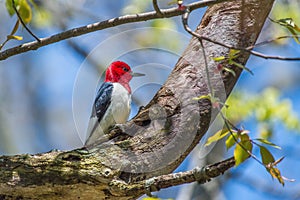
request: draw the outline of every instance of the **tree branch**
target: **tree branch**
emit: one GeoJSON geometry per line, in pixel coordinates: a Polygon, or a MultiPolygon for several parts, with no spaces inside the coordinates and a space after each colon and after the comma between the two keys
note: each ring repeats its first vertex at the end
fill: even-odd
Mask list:
{"type": "MultiPolygon", "coordinates": [[[[255,56],[266,59],[282,60],[291,61],[300,61],[300,57],[287,57],[268,55],[252,50],[256,45],[252,45],[248,47],[242,47],[229,45],[225,43],[221,42],[199,34],[191,30],[191,29],[188,24],[188,21],[191,10],[190,10],[188,6],[187,8],[182,16],[182,20],[185,30],[192,35],[200,40],[205,40],[212,43],[225,47],[229,49],[234,49],[239,50],[244,52],[249,53],[255,56]]],[[[270,41],[262,42],[262,44],[264,44],[280,39],[286,38],[289,36],[283,36],[270,41]]],[[[298,36],[293,36],[296,37],[298,36]]]]}
{"type": "Polygon", "coordinates": [[[120,194],[124,193],[124,195],[136,195],[136,190],[143,191],[141,194],[147,194],[151,196],[150,192],[155,192],[168,187],[176,186],[188,183],[197,182],[201,184],[211,181],[211,179],[221,175],[231,168],[235,165],[235,161],[233,157],[229,158],[220,162],[203,167],[202,168],[198,167],[191,170],[185,172],[181,172],[158,176],[140,182],[132,185],[128,184],[123,181],[117,180],[113,180],[111,183],[112,188],[120,194]]]}
{"type": "MultiPolygon", "coordinates": [[[[113,128],[106,138],[91,148],[81,149],[65,152],[51,152],[43,154],[31,155],[0,156],[0,197],[4,195],[14,198],[33,199],[92,199],[96,197],[100,199],[135,199],[145,192],[145,184],[148,179],[146,190],[151,191],[168,186],[167,182],[160,182],[161,178],[151,178],[169,174],[176,169],[199,142],[218,113],[212,106],[209,100],[203,99],[196,101],[192,98],[209,94],[209,90],[206,75],[206,67],[208,70],[211,87],[214,91],[215,97],[221,100],[225,100],[232,90],[242,70],[235,66],[225,65],[235,71],[236,76],[226,72],[216,73],[217,64],[209,59],[213,57],[228,55],[229,49],[204,40],[203,45],[207,59],[206,65],[201,45],[197,37],[193,37],[165,83],[148,105],[141,109],[136,117],[120,127],[113,128]],[[155,182],[153,186],[149,183],[150,179],[155,182]],[[133,193],[127,194],[127,189],[133,193]]],[[[236,0],[214,5],[208,8],[200,24],[195,32],[215,40],[220,39],[223,43],[233,46],[247,47],[255,44],[264,22],[273,5],[273,0],[236,0]]],[[[251,54],[243,52],[236,61],[244,65],[251,54]]],[[[192,181],[194,176],[188,173],[184,177],[192,181]]],[[[179,179],[175,179],[172,184],[176,184],[179,179]]]]}
{"type": "Polygon", "coordinates": [[[153,4],[152,2],[155,12],[156,10],[156,13],[162,16],[163,16],[163,14],[160,9],[158,5],[158,4],[157,0],[153,0],[153,4]]]}
{"type": "MultiPolygon", "coordinates": [[[[4,60],[11,56],[23,53],[31,50],[35,50],[41,47],[61,41],[67,39],[85,34],[96,31],[124,24],[136,22],[146,21],[159,18],[168,18],[181,15],[185,12],[181,10],[176,8],[164,9],[161,10],[161,14],[156,12],[156,11],[137,14],[126,15],[95,23],[71,29],[45,38],[41,38],[40,42],[36,41],[23,44],[19,46],[13,47],[4,51],[0,53],[0,60],[4,60]]],[[[208,0],[204,1],[199,1],[188,5],[191,11],[203,7],[209,6],[226,1],[232,1],[230,0],[208,0]]]]}

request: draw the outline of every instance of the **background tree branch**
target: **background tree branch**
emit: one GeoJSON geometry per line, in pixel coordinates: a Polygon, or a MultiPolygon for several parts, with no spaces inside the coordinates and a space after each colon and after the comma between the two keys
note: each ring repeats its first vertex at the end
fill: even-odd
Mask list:
{"type": "MultiPolygon", "coordinates": [[[[137,187],[141,182],[170,173],[180,164],[197,144],[208,129],[211,122],[216,116],[218,111],[212,108],[211,102],[204,98],[198,101],[192,100],[193,97],[207,95],[211,92],[208,87],[206,73],[207,67],[211,85],[216,98],[225,101],[238,79],[242,69],[224,64],[235,72],[236,76],[224,71],[216,73],[217,64],[210,59],[214,57],[228,55],[229,49],[207,41],[202,41],[207,61],[206,66],[201,46],[198,38],[193,37],[164,85],[147,106],[139,111],[138,115],[124,125],[111,129],[110,137],[87,149],[80,149],[67,152],[54,151],[43,154],[32,155],[0,156],[0,196],[13,199],[20,197],[27,199],[52,199],[65,198],[72,199],[76,198],[87,199],[130,199],[138,197],[145,192],[145,187],[137,187]]],[[[238,1],[220,3],[209,7],[196,31],[199,35],[204,35],[214,40],[219,40],[232,46],[248,47],[254,44],[273,5],[273,0],[236,0],[238,1]]],[[[245,65],[250,53],[244,53],[236,61],[245,65]]],[[[120,18],[114,22],[107,21],[105,27],[120,24],[120,18]]],[[[173,9],[173,14],[184,12],[173,9]]],[[[72,31],[66,32],[69,38],[72,31]]],[[[75,36],[82,32],[75,31],[75,36]]],[[[167,16],[171,14],[165,14],[166,10],[161,11],[167,16]]],[[[234,164],[230,162],[228,169],[234,164]]],[[[43,38],[41,43],[46,44],[43,38]]],[[[30,47],[35,46],[31,42],[30,47]]],[[[91,28],[90,31],[98,28],[91,28]]],[[[151,15],[156,16],[156,12],[151,15]]],[[[224,161],[220,165],[228,162],[224,161]]]]}
{"type": "MultiPolygon", "coordinates": [[[[145,21],[160,18],[168,18],[180,15],[185,12],[174,7],[169,9],[161,9],[161,13],[158,13],[155,11],[144,13],[128,15],[122,16],[99,22],[71,29],[45,38],[40,38],[39,41],[35,41],[23,44],[0,52],[0,60],[4,60],[11,56],[23,53],[32,50],[36,50],[41,47],[71,38],[75,37],[92,32],[105,29],[116,26],[129,23],[145,21]]],[[[230,0],[208,0],[204,1],[199,1],[188,5],[191,11],[200,8],[212,5],[218,3],[226,1],[232,1],[230,0]]]]}

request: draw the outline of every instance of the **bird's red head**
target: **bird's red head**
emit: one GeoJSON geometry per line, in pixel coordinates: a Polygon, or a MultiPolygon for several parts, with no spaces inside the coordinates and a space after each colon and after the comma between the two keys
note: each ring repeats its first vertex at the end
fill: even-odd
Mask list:
{"type": "Polygon", "coordinates": [[[120,61],[116,61],[112,63],[109,66],[106,71],[105,82],[110,82],[129,83],[129,82],[132,78],[132,72],[130,66],[124,62],[120,61]]]}
{"type": "Polygon", "coordinates": [[[142,76],[145,74],[133,73],[129,65],[124,62],[120,61],[116,61],[112,63],[109,66],[106,71],[105,82],[110,82],[114,83],[117,82],[121,84],[127,89],[129,93],[131,93],[131,89],[130,88],[129,83],[133,76],[142,76]]]}

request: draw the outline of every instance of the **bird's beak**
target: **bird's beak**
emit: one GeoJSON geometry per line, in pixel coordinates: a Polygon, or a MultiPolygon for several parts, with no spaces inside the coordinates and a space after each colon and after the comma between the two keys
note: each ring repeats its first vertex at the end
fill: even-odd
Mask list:
{"type": "Polygon", "coordinates": [[[146,76],[144,75],[146,74],[139,73],[135,73],[137,72],[133,73],[135,72],[131,72],[131,76],[134,77],[146,76]]]}

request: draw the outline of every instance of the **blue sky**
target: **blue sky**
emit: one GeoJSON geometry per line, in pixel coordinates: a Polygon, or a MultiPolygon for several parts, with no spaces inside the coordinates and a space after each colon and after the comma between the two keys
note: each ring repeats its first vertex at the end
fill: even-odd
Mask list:
{"type": "MultiPolygon", "coordinates": [[[[15,56],[0,63],[0,118],[2,122],[0,126],[0,154],[34,153],[48,151],[52,149],[70,149],[82,146],[81,136],[89,116],[92,99],[103,71],[109,62],[116,59],[121,59],[130,63],[136,71],[147,73],[147,78],[135,79],[131,84],[133,88],[137,88],[133,94],[136,100],[134,105],[144,105],[149,101],[167,77],[187,43],[189,36],[183,29],[178,16],[174,19],[175,29],[174,39],[165,47],[158,44],[145,44],[145,46],[133,46],[139,43],[139,37],[144,38],[145,34],[152,31],[147,29],[151,24],[147,22],[128,25],[96,32],[72,40],[89,53],[89,57],[99,64],[97,69],[76,53],[65,41],[44,47],[38,50],[15,56]],[[127,30],[131,34],[135,34],[136,38],[130,38],[122,32],[127,30]],[[169,47],[176,41],[179,45],[173,49],[169,47]]],[[[286,156],[285,160],[279,166],[285,176],[298,180],[294,183],[289,183],[283,188],[265,172],[263,167],[251,160],[239,167],[232,170],[233,174],[238,174],[239,178],[231,180],[221,189],[224,198],[232,200],[241,198],[261,200],[266,199],[286,199],[291,196],[276,196],[277,193],[293,190],[299,185],[300,171],[294,166],[299,166],[298,144],[300,140],[299,133],[288,131],[279,123],[273,139],[275,143],[283,147],[282,151],[275,151],[277,157],[286,156]],[[276,195],[260,190],[247,182],[247,177],[260,184],[265,185],[274,190],[276,195]]],[[[289,98],[293,105],[295,113],[300,117],[300,81],[300,62],[285,62],[251,57],[247,65],[254,73],[254,76],[244,72],[236,85],[235,90],[241,90],[256,93],[271,85],[278,88],[282,91],[282,98],[289,98]]],[[[287,44],[280,47],[272,45],[257,49],[269,54],[300,57],[300,47],[292,39],[287,44]]],[[[124,2],[120,3],[105,1],[95,15],[101,20],[120,15],[124,2]]],[[[7,15],[4,7],[4,3],[0,1],[0,23],[2,27],[0,31],[1,42],[16,20],[7,15]]],[[[90,17],[84,16],[66,20],[68,27],[74,27],[94,22],[90,17]]],[[[45,28],[33,28],[34,32],[39,36],[48,36],[61,30],[56,27],[52,26],[45,28]]],[[[178,186],[158,193],[160,197],[175,197],[180,190],[178,186]]],[[[191,27],[196,27],[203,10],[199,10],[192,14],[190,21],[191,27]]],[[[79,8],[91,12],[96,10],[95,4],[82,4],[79,8]]],[[[191,158],[190,157],[177,169],[183,171],[190,166],[191,158]]],[[[22,29],[17,33],[24,36],[24,41],[32,41],[32,38],[22,29]]],[[[257,124],[250,122],[244,125],[249,129],[255,130],[257,124]]],[[[7,47],[19,44],[16,40],[8,43],[7,47]]],[[[132,117],[137,111],[137,106],[132,109],[132,117]]],[[[168,39],[164,38],[165,43],[168,39]]]]}

